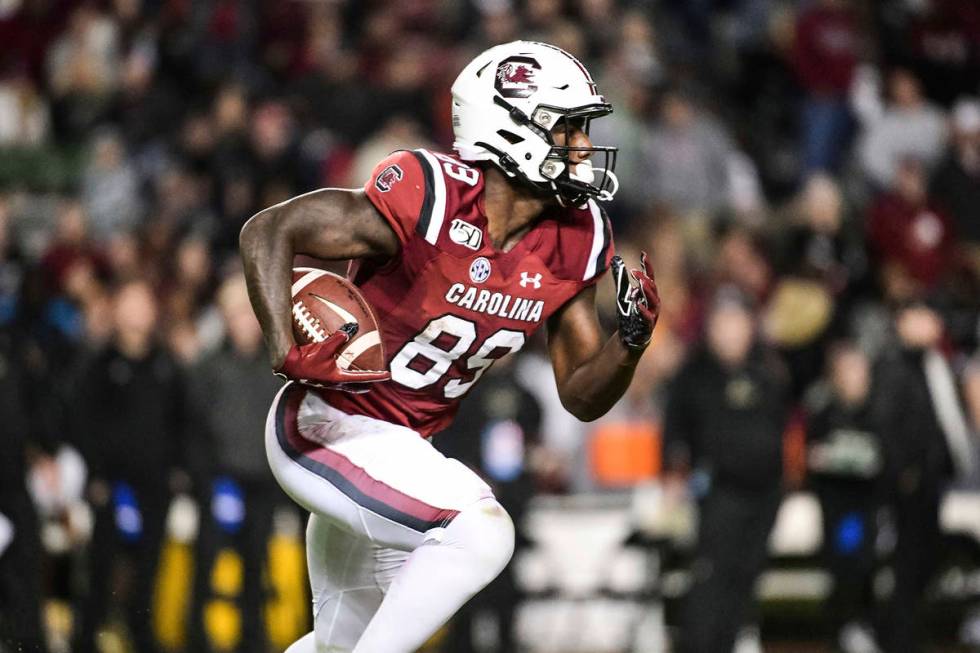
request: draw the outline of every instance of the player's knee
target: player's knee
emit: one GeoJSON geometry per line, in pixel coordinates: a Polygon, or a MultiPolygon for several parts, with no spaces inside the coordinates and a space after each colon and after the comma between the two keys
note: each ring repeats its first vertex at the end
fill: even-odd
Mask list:
{"type": "Polygon", "coordinates": [[[446,543],[458,546],[468,551],[474,560],[474,567],[484,574],[484,584],[489,583],[507,566],[513,554],[515,539],[514,524],[506,510],[494,499],[485,499],[474,504],[460,513],[447,530],[447,536],[451,532],[455,541],[446,543]]]}

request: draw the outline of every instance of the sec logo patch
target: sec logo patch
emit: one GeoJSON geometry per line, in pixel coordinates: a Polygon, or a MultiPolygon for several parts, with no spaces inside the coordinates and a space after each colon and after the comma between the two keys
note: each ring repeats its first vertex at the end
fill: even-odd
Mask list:
{"type": "Polygon", "coordinates": [[[489,278],[491,271],[491,265],[489,260],[484,257],[479,257],[472,262],[469,271],[469,275],[472,282],[477,283],[483,283],[489,278]]]}

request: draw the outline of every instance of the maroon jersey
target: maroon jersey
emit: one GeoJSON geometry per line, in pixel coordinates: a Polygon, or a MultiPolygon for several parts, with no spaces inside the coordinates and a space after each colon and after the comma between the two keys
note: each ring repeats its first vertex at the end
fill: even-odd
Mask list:
{"type": "Polygon", "coordinates": [[[447,154],[419,150],[395,152],[377,166],[365,187],[368,197],[392,227],[401,244],[399,255],[386,262],[354,261],[348,274],[375,311],[381,329],[391,381],[373,384],[370,393],[356,394],[326,390],[320,392],[330,404],[341,410],[404,425],[428,436],[445,428],[455,415],[459,401],[496,359],[519,350],[548,317],[582,290],[595,283],[608,266],[613,250],[609,222],[594,200],[581,208],[555,208],[545,213],[510,251],[497,251],[489,241],[483,205],[484,179],[481,171],[447,154]]]}

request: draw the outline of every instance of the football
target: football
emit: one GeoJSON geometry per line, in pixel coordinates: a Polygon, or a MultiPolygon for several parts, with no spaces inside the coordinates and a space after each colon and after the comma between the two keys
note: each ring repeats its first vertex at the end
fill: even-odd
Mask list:
{"type": "Polygon", "coordinates": [[[345,278],[324,270],[312,268],[293,268],[292,301],[293,333],[298,344],[306,344],[323,341],[343,325],[352,322],[358,325],[358,331],[338,356],[338,364],[342,369],[365,370],[384,370],[385,356],[379,326],[372,310],[356,287],[345,278]]]}

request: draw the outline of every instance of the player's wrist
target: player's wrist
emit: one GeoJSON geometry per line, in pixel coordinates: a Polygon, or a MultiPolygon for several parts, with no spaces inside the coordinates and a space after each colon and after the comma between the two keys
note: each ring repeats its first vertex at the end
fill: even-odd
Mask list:
{"type": "Polygon", "coordinates": [[[644,341],[632,341],[623,336],[620,331],[619,342],[629,359],[634,360],[638,360],[649,346],[650,342],[650,338],[648,338],[644,341]]]}
{"type": "Polygon", "coordinates": [[[272,368],[278,374],[285,364],[287,358],[297,345],[291,338],[282,338],[275,340],[267,338],[267,347],[269,354],[269,361],[272,368]]]}
{"type": "Polygon", "coordinates": [[[301,356],[301,353],[298,345],[294,343],[284,350],[280,355],[276,356],[273,362],[273,369],[275,373],[288,376],[288,372],[298,363],[301,356]],[[278,363],[274,362],[277,358],[278,363]]]}
{"type": "Polygon", "coordinates": [[[642,353],[648,346],[652,337],[652,326],[644,317],[640,312],[632,312],[629,314],[620,316],[618,335],[619,335],[620,341],[626,349],[642,353]]]}

